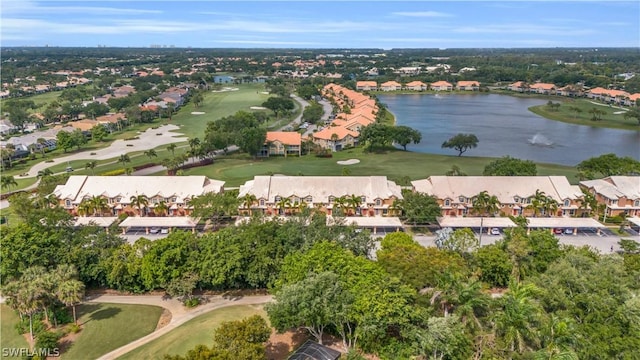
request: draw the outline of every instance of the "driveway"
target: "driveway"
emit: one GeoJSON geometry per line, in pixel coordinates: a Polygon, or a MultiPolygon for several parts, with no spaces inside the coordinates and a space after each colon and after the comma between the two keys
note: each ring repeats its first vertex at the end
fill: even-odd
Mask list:
{"type": "Polygon", "coordinates": [[[150,128],[138,135],[139,139],[127,141],[120,139],[115,141],[109,146],[105,148],[97,150],[89,150],[57,158],[50,162],[41,162],[35,165],[28,171],[27,175],[18,178],[28,178],[37,176],[38,172],[55,165],[77,160],[102,160],[114,158],[126,153],[136,151],[143,151],[155,148],[162,145],[187,141],[188,139],[181,134],[172,131],[180,129],[175,125],[165,125],[154,129],[150,128]],[[95,152],[95,156],[90,154],[95,152]]]}
{"type": "Polygon", "coordinates": [[[134,341],[100,357],[101,360],[111,359],[115,359],[151,341],[156,339],[188,321],[213,310],[236,305],[249,305],[264,304],[273,300],[271,295],[260,296],[228,297],[218,296],[207,296],[208,302],[195,308],[186,308],[177,299],[171,299],[163,300],[162,295],[139,295],[131,296],[109,295],[100,295],[87,301],[90,303],[108,303],[127,304],[150,305],[161,307],[171,312],[171,320],[167,325],[155,331],[148,335],[134,341]]]}

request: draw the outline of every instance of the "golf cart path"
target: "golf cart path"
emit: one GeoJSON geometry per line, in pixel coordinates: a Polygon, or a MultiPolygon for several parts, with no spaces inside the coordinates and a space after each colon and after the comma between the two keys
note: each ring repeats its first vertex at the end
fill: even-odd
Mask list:
{"type": "Polygon", "coordinates": [[[112,351],[100,357],[98,360],[115,359],[137,348],[154,340],[171,331],[190,320],[214,310],[226,307],[240,305],[253,305],[264,304],[272,301],[272,296],[268,295],[258,296],[241,296],[237,297],[229,296],[211,296],[207,297],[209,302],[192,309],[185,308],[181,302],[175,299],[166,299],[165,301],[161,295],[134,295],[130,296],[110,295],[100,295],[87,301],[89,303],[110,303],[125,304],[148,305],[159,306],[171,312],[171,320],[167,325],[145,336],[112,351]]]}
{"type": "Polygon", "coordinates": [[[116,140],[107,147],[97,150],[89,150],[62,157],[56,158],[51,162],[40,162],[31,167],[26,176],[21,176],[18,178],[25,178],[36,177],[39,171],[43,170],[58,164],[76,160],[102,160],[115,158],[122,154],[137,151],[145,151],[165,144],[184,142],[189,140],[181,134],[173,131],[180,129],[175,125],[164,125],[154,129],[150,128],[138,135],[139,139],[126,141],[122,139],[116,140]]]}

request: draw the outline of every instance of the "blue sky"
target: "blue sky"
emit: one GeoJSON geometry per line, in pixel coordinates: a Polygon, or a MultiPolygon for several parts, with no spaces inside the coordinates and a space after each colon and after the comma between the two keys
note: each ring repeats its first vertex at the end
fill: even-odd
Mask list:
{"type": "Polygon", "coordinates": [[[155,43],[180,47],[291,48],[428,48],[533,47],[640,47],[640,1],[495,1],[411,1],[407,2],[387,1],[286,1],[282,2],[264,1],[109,1],[53,1],[1,0],[0,39],[2,46],[140,46],[145,47],[155,43]]]}

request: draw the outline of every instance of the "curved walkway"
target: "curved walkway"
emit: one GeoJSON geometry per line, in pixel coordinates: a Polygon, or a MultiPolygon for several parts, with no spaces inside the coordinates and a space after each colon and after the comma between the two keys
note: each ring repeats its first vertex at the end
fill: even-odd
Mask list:
{"type": "Polygon", "coordinates": [[[89,150],[62,157],[55,158],[52,162],[40,162],[31,167],[26,176],[19,176],[19,178],[28,178],[37,176],[38,172],[58,164],[76,160],[103,160],[115,158],[122,154],[135,151],[144,151],[155,148],[162,145],[173,143],[184,142],[188,140],[186,137],[180,137],[184,134],[177,133],[172,131],[179,130],[179,127],[175,125],[164,125],[154,129],[150,128],[138,135],[139,139],[127,141],[120,139],[116,140],[107,147],[97,150],[89,150]],[[90,154],[95,152],[95,156],[90,154]]]}
{"type": "Polygon", "coordinates": [[[175,299],[163,300],[162,295],[143,295],[131,296],[109,295],[100,295],[87,301],[91,303],[112,303],[125,304],[148,305],[158,306],[167,309],[172,315],[169,324],[149,334],[130,343],[112,351],[100,357],[99,360],[115,359],[133,350],[158,338],[190,320],[214,310],[230,306],[241,305],[252,305],[268,303],[272,300],[272,296],[268,295],[260,296],[229,297],[223,296],[211,296],[207,297],[209,302],[194,309],[190,309],[183,306],[182,303],[175,299]]]}

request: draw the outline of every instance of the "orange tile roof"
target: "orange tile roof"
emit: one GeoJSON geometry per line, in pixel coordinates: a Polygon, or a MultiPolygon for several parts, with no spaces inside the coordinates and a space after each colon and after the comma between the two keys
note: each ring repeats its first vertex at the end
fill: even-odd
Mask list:
{"type": "Polygon", "coordinates": [[[448,86],[453,86],[452,84],[446,81],[436,81],[438,82],[431,83],[432,88],[433,87],[448,86]]]}
{"type": "Polygon", "coordinates": [[[328,127],[324,129],[313,134],[314,139],[331,140],[332,134],[336,134],[339,140],[343,139],[349,135],[355,138],[359,136],[358,132],[353,131],[349,130],[341,126],[336,127],[328,127]]]}
{"type": "Polygon", "coordinates": [[[426,86],[426,84],[420,81],[413,81],[408,83],[404,86],[411,87],[422,86],[426,86]]]}
{"type": "Polygon", "coordinates": [[[530,89],[534,89],[551,90],[555,88],[556,87],[555,84],[547,83],[536,83],[531,85],[530,84],[530,89]]]}
{"type": "Polygon", "coordinates": [[[480,86],[480,83],[477,81],[458,81],[457,84],[458,87],[477,86],[480,86]]]}
{"type": "Polygon", "coordinates": [[[96,120],[97,121],[101,123],[106,123],[104,122],[112,123],[116,123],[121,120],[125,118],[124,114],[120,113],[117,113],[113,114],[109,114],[97,117],[96,120]]]}
{"type": "Polygon", "coordinates": [[[267,132],[266,138],[266,142],[272,142],[277,141],[287,145],[301,145],[301,134],[297,132],[267,132]]]}
{"type": "Polygon", "coordinates": [[[632,100],[636,100],[640,99],[640,93],[635,93],[631,95],[629,95],[629,99],[632,100]]]}
{"type": "Polygon", "coordinates": [[[376,87],[377,87],[377,83],[374,81],[358,81],[356,84],[357,87],[363,86],[376,87]]]}
{"type": "Polygon", "coordinates": [[[331,123],[334,126],[343,126],[347,124],[347,120],[344,119],[337,116],[331,123]]]}
{"type": "Polygon", "coordinates": [[[629,97],[629,95],[627,92],[619,90],[614,90],[606,89],[599,87],[592,89],[588,92],[595,94],[602,95],[606,95],[612,97],[619,97],[617,96],[625,97],[629,97]]]}
{"type": "Polygon", "coordinates": [[[401,85],[401,84],[395,81],[388,81],[386,82],[381,84],[380,86],[383,87],[389,87],[393,86],[396,87],[400,87],[401,85]]]}
{"type": "Polygon", "coordinates": [[[74,121],[69,123],[73,128],[83,130],[81,131],[86,131],[91,130],[91,129],[99,124],[98,121],[94,120],[84,119],[85,120],[74,121]]]}
{"type": "Polygon", "coordinates": [[[517,81],[517,82],[510,84],[509,87],[521,87],[525,84],[524,83],[523,81],[517,81]]]}

